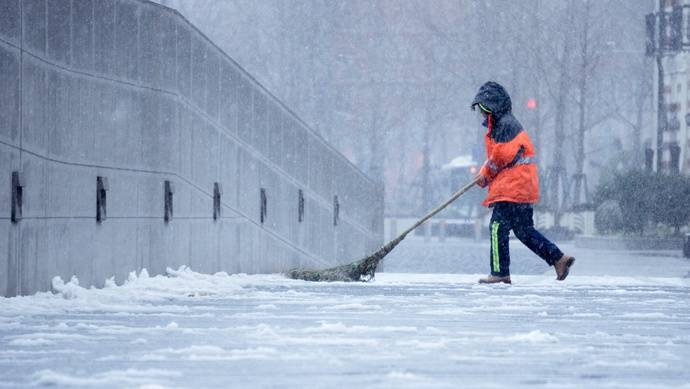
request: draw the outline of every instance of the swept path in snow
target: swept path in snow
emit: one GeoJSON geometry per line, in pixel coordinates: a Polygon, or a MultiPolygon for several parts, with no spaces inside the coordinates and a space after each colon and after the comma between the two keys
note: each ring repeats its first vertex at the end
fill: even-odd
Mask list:
{"type": "Polygon", "coordinates": [[[81,288],[76,282],[55,282],[56,293],[0,300],[0,387],[25,387],[47,385],[63,387],[351,387],[440,388],[509,386],[528,387],[690,387],[690,279],[679,278],[574,276],[558,284],[551,274],[513,277],[514,286],[477,286],[475,275],[413,274],[379,274],[375,283],[310,283],[285,279],[281,276],[203,275],[182,268],[165,276],[132,275],[126,284],[97,290],[81,288]]]}

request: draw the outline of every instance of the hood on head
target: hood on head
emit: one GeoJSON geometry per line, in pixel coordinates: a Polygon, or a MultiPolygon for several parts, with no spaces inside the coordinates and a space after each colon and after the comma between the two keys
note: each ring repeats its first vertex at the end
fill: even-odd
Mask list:
{"type": "Polygon", "coordinates": [[[497,118],[512,110],[512,103],[510,97],[503,86],[493,81],[489,81],[482,85],[472,102],[471,107],[474,111],[476,105],[480,104],[484,107],[489,109],[493,115],[497,118]]]}

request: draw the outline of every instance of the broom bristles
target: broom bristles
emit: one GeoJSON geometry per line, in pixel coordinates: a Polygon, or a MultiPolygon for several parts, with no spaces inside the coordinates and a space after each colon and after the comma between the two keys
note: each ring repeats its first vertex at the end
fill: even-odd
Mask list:
{"type": "Polygon", "coordinates": [[[373,279],[379,262],[389,253],[390,253],[397,244],[404,239],[403,235],[385,245],[372,255],[355,262],[330,268],[319,270],[311,270],[293,269],[287,273],[287,277],[308,281],[361,281],[366,282],[373,279]]]}

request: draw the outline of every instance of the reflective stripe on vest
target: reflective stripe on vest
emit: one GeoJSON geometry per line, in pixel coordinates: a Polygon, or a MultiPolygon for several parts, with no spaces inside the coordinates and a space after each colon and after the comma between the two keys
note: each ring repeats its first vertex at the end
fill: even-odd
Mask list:
{"type": "Polygon", "coordinates": [[[494,174],[499,171],[499,167],[489,159],[488,161],[487,159],[487,165],[488,167],[494,174]]]}
{"type": "Polygon", "coordinates": [[[524,165],[534,163],[536,163],[536,157],[532,156],[528,157],[521,157],[515,161],[514,165],[524,165]]]}
{"type": "Polygon", "coordinates": [[[495,174],[500,171],[506,169],[514,167],[518,165],[524,165],[534,163],[536,163],[536,157],[532,156],[528,157],[520,157],[516,159],[502,169],[498,169],[500,168],[490,160],[487,160],[487,167],[495,174]]]}

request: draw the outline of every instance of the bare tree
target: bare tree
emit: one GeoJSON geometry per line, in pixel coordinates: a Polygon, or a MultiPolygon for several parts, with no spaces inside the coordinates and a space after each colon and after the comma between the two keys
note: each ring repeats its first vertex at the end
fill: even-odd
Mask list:
{"type": "Polygon", "coordinates": [[[563,149],[566,136],[566,121],[569,107],[568,100],[572,84],[571,73],[573,65],[572,51],[574,45],[572,33],[574,24],[571,13],[574,2],[570,1],[562,8],[557,6],[555,16],[543,32],[551,38],[537,49],[534,54],[537,59],[537,68],[545,85],[547,93],[554,106],[554,116],[553,131],[554,138],[551,165],[548,170],[547,177],[547,203],[554,212],[554,223],[558,227],[563,210],[562,205],[563,201],[562,196],[567,179],[565,155],[563,149]]]}
{"type": "Polygon", "coordinates": [[[586,156],[585,151],[585,140],[587,131],[604,118],[602,117],[593,122],[587,114],[593,102],[598,95],[590,93],[590,88],[595,89],[598,81],[598,73],[602,53],[605,47],[603,27],[606,21],[604,12],[611,6],[610,2],[600,2],[595,4],[590,0],[576,0],[574,9],[577,29],[576,35],[577,43],[577,58],[575,86],[577,90],[577,96],[575,102],[578,112],[578,119],[576,139],[576,151],[573,196],[573,204],[578,205],[583,201],[588,202],[588,198],[581,199],[581,194],[587,195],[586,178],[584,170],[586,156]]]}
{"type": "MultiPolygon", "coordinates": [[[[493,0],[489,1],[455,0],[392,0],[306,1],[302,2],[233,0],[214,2],[212,7],[200,0],[167,0],[168,4],[178,8],[251,73],[354,162],[378,180],[387,180],[387,203],[424,206],[434,199],[422,197],[434,191],[433,173],[439,163],[482,143],[483,133],[466,105],[482,82],[494,80],[506,85],[514,101],[514,110],[534,140],[542,167],[542,182],[549,186],[542,191],[545,202],[561,206],[567,170],[577,175],[591,174],[592,163],[604,152],[592,154],[597,142],[604,142],[611,127],[631,130],[634,149],[640,150],[641,134],[649,117],[647,113],[649,82],[644,64],[628,61],[634,54],[611,54],[637,50],[630,42],[644,43],[642,17],[653,0],[642,3],[623,0],[569,0],[556,2],[545,0],[493,0]],[[414,201],[406,188],[415,182],[422,190],[414,201]],[[538,108],[529,112],[523,103],[530,97],[537,98],[538,108]]],[[[575,188],[575,201],[581,190],[575,188]]]]}

